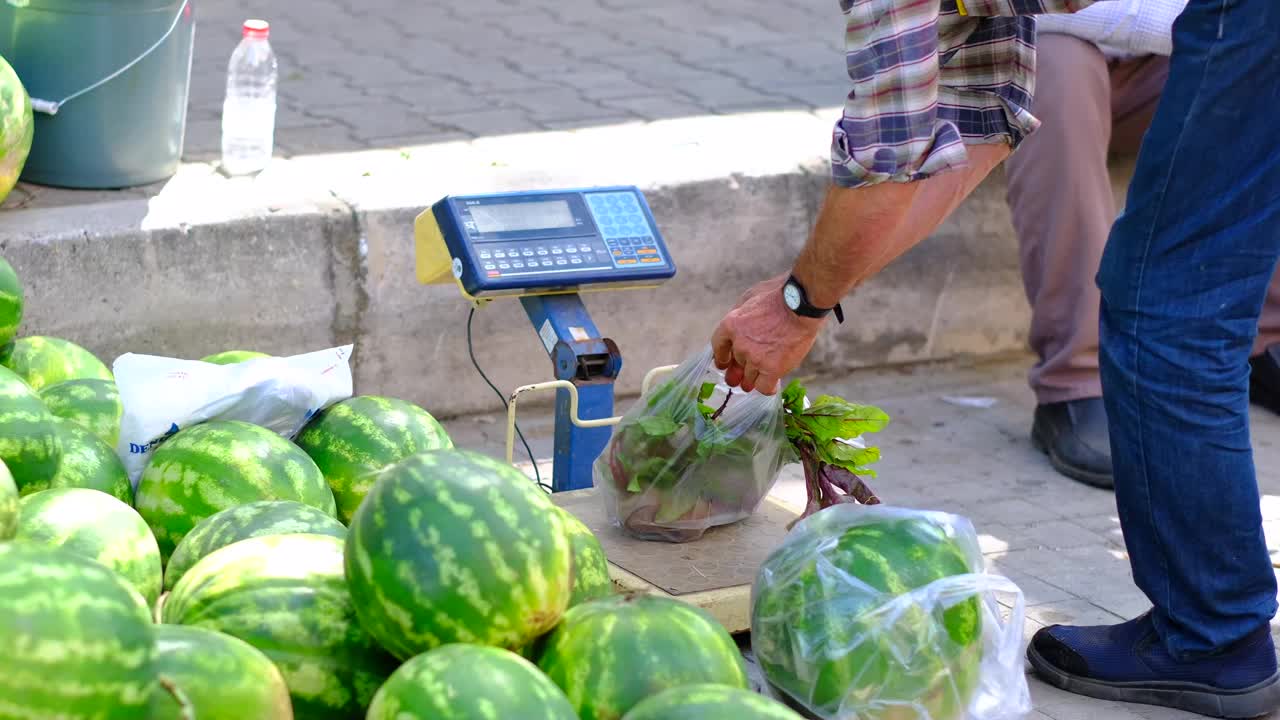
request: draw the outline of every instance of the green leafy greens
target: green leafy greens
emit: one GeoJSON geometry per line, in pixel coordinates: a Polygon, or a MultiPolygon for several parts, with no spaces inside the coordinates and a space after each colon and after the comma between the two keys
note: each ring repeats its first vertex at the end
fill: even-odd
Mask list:
{"type": "MultiPolygon", "coordinates": [[[[607,464],[622,505],[632,501],[640,507],[621,514],[630,530],[649,531],[671,524],[695,525],[715,516],[730,516],[752,511],[769,488],[756,479],[756,455],[780,444],[778,417],[766,414],[754,427],[726,427],[721,418],[735,396],[731,389],[718,407],[708,404],[716,391],[714,382],[694,387],[674,379],[658,387],[647,399],[647,413],[618,429],[607,450],[607,464]],[[693,472],[696,482],[680,482],[693,472]]],[[[803,518],[831,505],[853,502],[872,505],[880,502],[862,478],[876,476],[869,466],[880,459],[879,449],[850,440],[883,429],[890,419],[881,409],[822,395],[805,408],[806,390],[797,380],[788,385],[782,396],[782,416],[788,447],[772,450],[784,453],[779,462],[801,462],[809,495],[803,518]]]]}
{"type": "Polygon", "coordinates": [[[862,477],[874,477],[876,472],[867,466],[880,460],[879,448],[862,445],[851,440],[883,429],[891,418],[877,407],[850,403],[838,397],[822,395],[805,408],[806,390],[798,381],[792,381],[783,392],[787,436],[801,463],[805,474],[808,499],[802,518],[834,505],[845,503],[878,504],[879,500],[866,484],[862,477]]]}

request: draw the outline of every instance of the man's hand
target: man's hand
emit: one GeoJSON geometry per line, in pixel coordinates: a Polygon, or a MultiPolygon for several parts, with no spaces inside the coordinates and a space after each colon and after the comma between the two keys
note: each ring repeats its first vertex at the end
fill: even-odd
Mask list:
{"type": "Polygon", "coordinates": [[[1008,144],[979,144],[967,146],[969,167],[910,183],[885,183],[857,188],[831,187],[810,238],[789,272],[750,288],[718,326],[712,338],[715,360],[730,386],[774,395],[783,377],[801,364],[824,321],[797,316],[784,305],[781,290],[789,274],[795,274],[812,303],[820,307],[832,307],[857,286],[929,235],[1010,152],[1008,144]]]}
{"type": "Polygon", "coordinates": [[[813,345],[823,320],[800,317],[788,309],[783,302],[781,290],[787,278],[787,273],[752,287],[720,323],[711,338],[716,366],[725,372],[726,384],[749,392],[753,389],[767,395],[775,394],[779,389],[783,377],[799,366],[813,345]]]}

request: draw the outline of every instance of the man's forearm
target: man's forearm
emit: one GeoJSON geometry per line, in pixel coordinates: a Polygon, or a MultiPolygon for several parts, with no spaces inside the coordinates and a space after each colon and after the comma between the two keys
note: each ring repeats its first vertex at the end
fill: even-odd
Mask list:
{"type": "Polygon", "coordinates": [[[833,187],[828,193],[810,238],[797,260],[793,271],[812,303],[820,307],[833,307],[849,292],[928,236],[1010,152],[1007,145],[974,145],[969,148],[970,166],[922,181],[909,183],[888,183],[856,188],[833,187]]]}

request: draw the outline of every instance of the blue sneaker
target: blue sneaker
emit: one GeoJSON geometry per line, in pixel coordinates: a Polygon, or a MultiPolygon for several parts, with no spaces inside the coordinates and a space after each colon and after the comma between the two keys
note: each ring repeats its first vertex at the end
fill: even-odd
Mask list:
{"type": "Polygon", "coordinates": [[[1258,718],[1280,708],[1280,674],[1269,628],[1264,626],[1224,650],[1190,662],[1177,662],[1167,653],[1148,614],[1128,622],[1110,626],[1084,627],[1055,625],[1038,631],[1029,646],[1028,657],[1036,673],[1049,684],[1072,693],[1107,700],[1165,706],[1213,717],[1226,718],[1258,718]]]}

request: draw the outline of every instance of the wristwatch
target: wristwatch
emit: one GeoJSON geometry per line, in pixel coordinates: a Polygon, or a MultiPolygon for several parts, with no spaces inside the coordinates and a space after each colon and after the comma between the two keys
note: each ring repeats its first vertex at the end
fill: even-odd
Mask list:
{"type": "Polygon", "coordinates": [[[822,318],[833,312],[840,323],[844,321],[842,306],[838,302],[833,308],[819,308],[810,303],[804,288],[792,274],[786,282],[783,288],[783,299],[786,306],[792,311],[798,315],[811,318],[822,318]]]}

